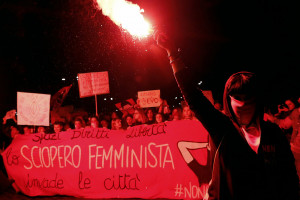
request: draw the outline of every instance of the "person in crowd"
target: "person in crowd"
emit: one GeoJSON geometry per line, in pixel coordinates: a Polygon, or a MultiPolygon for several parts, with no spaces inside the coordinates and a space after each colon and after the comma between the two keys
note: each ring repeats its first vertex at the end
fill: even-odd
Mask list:
{"type": "MultiPolygon", "coordinates": [[[[291,149],[293,153],[295,159],[295,163],[299,179],[300,177],[300,107],[296,108],[292,112],[287,119],[289,119],[293,130],[290,143],[291,145],[291,149]]],[[[300,182],[299,183],[300,185],[300,182]]]]}
{"type": "Polygon", "coordinates": [[[155,118],[155,122],[156,124],[164,122],[163,114],[161,113],[156,113],[155,118]]]}
{"type": "Polygon", "coordinates": [[[47,132],[45,127],[43,126],[39,126],[37,129],[37,133],[39,133],[46,134],[47,132]]]}
{"type": "Polygon", "coordinates": [[[273,115],[278,119],[283,119],[287,117],[290,113],[288,106],[284,103],[283,104],[279,104],[277,107],[278,111],[276,114],[273,115]]]}
{"type": "Polygon", "coordinates": [[[124,128],[125,130],[133,126],[133,116],[129,114],[127,114],[124,119],[125,119],[124,122],[124,128]]]}
{"type": "Polygon", "coordinates": [[[135,107],[133,116],[134,124],[132,125],[137,125],[146,124],[147,122],[147,118],[145,114],[143,109],[141,108],[136,108],[135,107]]]}
{"type": "Polygon", "coordinates": [[[195,116],[194,112],[192,111],[187,103],[182,103],[182,115],[181,119],[184,120],[193,120],[198,121],[196,117],[195,116]]]}
{"type": "Polygon", "coordinates": [[[292,112],[295,108],[299,107],[298,102],[293,99],[294,98],[290,98],[285,101],[285,105],[287,105],[289,111],[292,112]]]}
{"type": "Polygon", "coordinates": [[[58,133],[64,131],[64,126],[63,122],[58,121],[53,124],[54,133],[58,133]]]}
{"type": "Polygon", "coordinates": [[[113,119],[112,121],[111,128],[112,126],[111,130],[123,130],[122,126],[122,122],[121,119],[117,118],[113,119]]]}
{"type": "Polygon", "coordinates": [[[90,119],[90,128],[99,128],[99,120],[97,116],[92,116],[90,119]]]}
{"type": "Polygon", "coordinates": [[[19,136],[20,132],[17,126],[12,126],[10,127],[11,131],[11,138],[14,139],[18,134],[19,136]]]}
{"type": "Polygon", "coordinates": [[[74,128],[77,129],[83,129],[84,127],[83,122],[81,118],[76,118],[74,121],[74,128]]]}
{"type": "Polygon", "coordinates": [[[23,125],[23,134],[25,135],[29,135],[34,133],[34,127],[25,125],[24,127],[23,125]]]}
{"type": "Polygon", "coordinates": [[[109,124],[107,120],[106,119],[102,119],[100,123],[101,123],[101,127],[107,129],[109,129],[109,124]]]}
{"type": "Polygon", "coordinates": [[[158,109],[158,113],[161,113],[162,114],[164,119],[169,119],[171,112],[170,108],[166,100],[162,99],[161,98],[161,103],[158,109]]]}
{"type": "Polygon", "coordinates": [[[182,114],[182,109],[179,107],[177,107],[173,109],[169,119],[171,120],[169,121],[176,121],[181,120],[182,114]]]}
{"type": "Polygon", "coordinates": [[[154,112],[153,109],[149,108],[147,110],[146,108],[145,114],[146,112],[147,120],[147,124],[154,124],[155,122],[154,116],[154,112]]]}
{"type": "Polygon", "coordinates": [[[299,181],[294,162],[294,158],[287,140],[280,129],[273,124],[262,120],[263,114],[262,98],[263,98],[259,83],[255,74],[250,72],[239,72],[230,76],[225,85],[223,100],[224,111],[225,115],[218,111],[194,85],[193,77],[191,71],[184,64],[177,49],[171,40],[163,33],[157,31],[154,35],[155,40],[159,46],[167,51],[174,74],[179,87],[189,105],[210,135],[214,144],[217,148],[213,165],[212,179],[208,188],[209,200],[232,200],[236,199],[241,200],[299,200],[299,181]]]}
{"type": "Polygon", "coordinates": [[[270,115],[268,116],[268,120],[279,125],[279,127],[285,130],[289,130],[292,129],[292,132],[290,140],[291,149],[293,153],[295,159],[295,163],[299,179],[300,177],[300,136],[299,132],[300,124],[300,108],[297,103],[297,102],[292,99],[287,99],[285,102],[288,108],[290,114],[285,118],[283,119],[279,119],[274,117],[270,115]]]}
{"type": "Polygon", "coordinates": [[[45,133],[46,131],[45,127],[43,126],[39,126],[37,129],[37,133],[45,133]]]}
{"type": "MultiPolygon", "coordinates": [[[[288,109],[288,110],[284,116],[284,118],[278,118],[278,114],[276,118],[276,115],[274,115],[274,116],[270,114],[266,113],[264,115],[265,120],[274,123],[278,124],[279,127],[283,129],[289,129],[293,127],[293,123],[292,118],[294,117],[288,117],[291,116],[293,112],[297,113],[297,108],[299,107],[297,103],[291,99],[287,99],[285,102],[285,104],[288,109]]],[[[279,112],[281,111],[279,107],[279,112]]]]}

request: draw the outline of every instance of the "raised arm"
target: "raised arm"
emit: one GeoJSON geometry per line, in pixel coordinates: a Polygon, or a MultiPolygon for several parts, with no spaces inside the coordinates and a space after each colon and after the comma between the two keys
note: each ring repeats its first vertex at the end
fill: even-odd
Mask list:
{"type": "Polygon", "coordinates": [[[224,135],[229,129],[226,127],[232,128],[230,121],[227,117],[217,110],[214,107],[198,88],[197,90],[196,84],[193,84],[191,77],[192,72],[186,67],[184,63],[180,57],[180,54],[172,41],[168,38],[166,34],[156,31],[154,35],[154,38],[157,43],[157,45],[166,50],[172,67],[175,78],[180,89],[185,99],[188,103],[190,107],[195,113],[196,117],[198,118],[209,133],[215,145],[218,146],[224,135]]]}

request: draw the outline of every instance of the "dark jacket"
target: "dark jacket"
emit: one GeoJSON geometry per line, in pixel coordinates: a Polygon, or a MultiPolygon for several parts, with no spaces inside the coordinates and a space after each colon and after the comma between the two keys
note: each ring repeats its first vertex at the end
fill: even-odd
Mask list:
{"type": "Polygon", "coordinates": [[[235,120],[233,119],[227,98],[226,90],[224,91],[225,115],[214,108],[212,104],[206,99],[200,90],[193,86],[189,75],[187,71],[182,70],[175,74],[177,82],[186,100],[198,118],[209,133],[217,149],[213,165],[212,178],[209,189],[209,199],[228,200],[269,200],[299,200],[298,193],[298,179],[294,163],[294,159],[287,140],[279,128],[275,125],[260,120],[261,134],[261,139],[257,155],[248,144],[235,120]]]}

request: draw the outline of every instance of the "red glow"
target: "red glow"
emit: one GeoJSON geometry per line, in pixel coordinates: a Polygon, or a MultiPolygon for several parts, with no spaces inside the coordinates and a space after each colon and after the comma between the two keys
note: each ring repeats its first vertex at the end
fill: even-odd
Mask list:
{"type": "Polygon", "coordinates": [[[103,14],[109,17],[114,23],[128,31],[131,35],[139,37],[145,37],[149,36],[152,30],[151,29],[151,25],[145,20],[143,15],[141,14],[145,11],[136,4],[133,4],[130,2],[123,0],[97,0],[97,2],[99,6],[102,10],[103,14]]]}

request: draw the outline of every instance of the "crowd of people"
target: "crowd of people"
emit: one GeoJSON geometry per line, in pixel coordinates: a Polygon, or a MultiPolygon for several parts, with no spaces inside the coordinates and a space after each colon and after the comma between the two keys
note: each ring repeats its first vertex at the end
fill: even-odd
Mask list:
{"type": "MultiPolygon", "coordinates": [[[[132,110],[132,112],[126,111],[121,114],[115,111],[105,114],[85,116],[78,115],[69,121],[65,119],[63,120],[58,120],[49,126],[41,126],[17,125],[17,118],[15,116],[10,119],[3,118],[0,147],[3,150],[9,145],[14,137],[18,134],[30,135],[36,133],[41,133],[45,134],[62,132],[71,129],[79,129],[87,127],[94,128],[105,128],[113,130],[125,130],[132,126],[144,124],[150,125],[151,124],[160,123],[165,121],[188,120],[199,120],[195,117],[195,113],[190,108],[188,104],[184,101],[182,101],[180,106],[171,109],[166,100],[162,100],[161,106],[154,108],[141,108],[136,104],[132,110]]],[[[272,109],[268,108],[264,115],[264,120],[277,124],[283,131],[288,140],[292,143],[298,141],[300,148],[300,139],[296,139],[298,134],[298,130],[300,127],[300,96],[298,99],[290,98],[277,106],[277,112],[272,109]]],[[[224,112],[222,104],[217,101],[214,104],[215,109],[223,113],[224,112]]]]}
{"type": "Polygon", "coordinates": [[[55,121],[49,126],[37,126],[21,125],[17,125],[17,119],[16,115],[9,119],[3,118],[2,129],[0,136],[1,138],[1,146],[2,152],[18,134],[28,135],[38,133],[47,134],[56,133],[69,130],[70,129],[95,128],[104,128],[114,130],[126,130],[130,127],[137,125],[146,124],[148,125],[157,123],[161,123],[166,121],[187,120],[196,120],[194,112],[190,108],[186,102],[182,101],[180,106],[171,109],[166,100],[162,100],[160,107],[145,108],[141,108],[138,104],[134,105],[131,109],[125,110],[124,109],[122,113],[114,111],[110,113],[106,114],[100,113],[98,116],[94,115],[87,116],[85,115],[77,115],[73,117],[73,119],[68,120],[65,118],[59,118],[55,121]]]}
{"type": "MultiPolygon", "coordinates": [[[[137,104],[130,109],[119,112],[114,111],[107,114],[100,113],[99,116],[93,115],[77,115],[70,120],[56,121],[48,126],[39,126],[17,125],[17,115],[15,115],[11,118],[7,119],[5,116],[3,119],[2,128],[0,136],[1,142],[0,147],[1,147],[0,151],[3,152],[18,134],[28,135],[38,133],[47,134],[56,133],[72,129],[95,128],[102,128],[114,130],[126,130],[130,127],[143,124],[148,125],[160,123],[167,121],[188,120],[194,120],[202,122],[202,119],[195,118],[197,116],[186,101],[182,101],[180,106],[171,109],[166,100],[162,100],[160,106],[153,108],[142,108],[137,104]]],[[[265,107],[263,115],[263,120],[277,125],[282,131],[282,133],[290,143],[290,147],[294,157],[298,177],[300,177],[300,134],[298,134],[300,131],[300,97],[297,98],[290,98],[278,105],[276,110],[269,107],[265,107]]],[[[216,101],[213,106],[220,113],[225,116],[226,114],[226,110],[220,102],[216,101]]],[[[258,153],[258,148],[254,149],[258,153]]]]}
{"type": "Polygon", "coordinates": [[[257,84],[256,74],[249,72],[239,72],[232,75],[228,80],[225,86],[223,104],[216,102],[213,109],[211,104],[199,90],[192,87],[189,79],[190,73],[180,58],[180,55],[165,35],[161,34],[155,34],[158,45],[167,51],[176,80],[185,98],[180,107],[171,109],[165,100],[161,100],[161,105],[156,108],[142,108],[136,105],[131,112],[123,112],[121,117],[115,112],[88,117],[78,116],[70,121],[56,121],[49,127],[18,126],[16,116],[9,119],[4,118],[1,135],[1,149],[4,150],[18,134],[30,135],[36,133],[41,133],[45,134],[61,132],[70,129],[81,129],[86,127],[95,128],[104,128],[114,130],[125,130],[136,125],[161,123],[166,121],[187,120],[199,120],[210,134],[210,138],[216,149],[213,162],[212,178],[208,192],[211,199],[273,199],[280,199],[295,200],[299,197],[300,157],[300,98],[288,99],[277,107],[277,112],[273,112],[261,104],[262,94],[257,84]]]}

